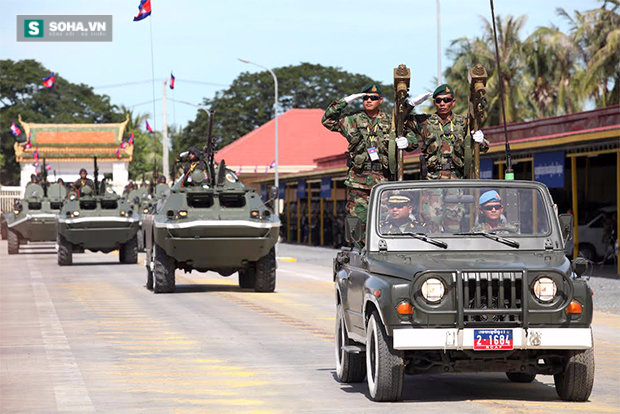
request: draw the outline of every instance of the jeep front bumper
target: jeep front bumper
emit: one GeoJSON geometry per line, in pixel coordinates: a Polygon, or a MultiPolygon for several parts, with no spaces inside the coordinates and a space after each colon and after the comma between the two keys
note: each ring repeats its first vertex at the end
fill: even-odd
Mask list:
{"type": "MultiPolygon", "coordinates": [[[[422,329],[417,328],[393,329],[393,348],[399,350],[461,350],[474,348],[474,328],[469,328],[462,329],[452,328],[422,329]]],[[[577,350],[593,348],[593,341],[591,328],[512,328],[513,334],[513,348],[521,350],[536,349],[554,349],[577,350]]]]}

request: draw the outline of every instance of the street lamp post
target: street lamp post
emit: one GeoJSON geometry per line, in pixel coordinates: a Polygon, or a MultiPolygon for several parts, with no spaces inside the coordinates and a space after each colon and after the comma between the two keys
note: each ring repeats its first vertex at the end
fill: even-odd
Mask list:
{"type": "Polygon", "coordinates": [[[251,64],[266,70],[272,75],[274,82],[275,97],[274,101],[275,123],[275,141],[274,180],[274,184],[279,193],[279,156],[278,133],[278,113],[279,109],[278,100],[278,83],[277,78],[274,72],[270,69],[266,67],[248,60],[246,59],[238,58],[238,60],[242,62],[247,64],[251,64]]]}

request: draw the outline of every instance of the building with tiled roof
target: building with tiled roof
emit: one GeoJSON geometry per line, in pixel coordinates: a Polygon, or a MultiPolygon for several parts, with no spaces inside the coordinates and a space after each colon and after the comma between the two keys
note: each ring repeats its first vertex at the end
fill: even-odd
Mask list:
{"type": "MultiPolygon", "coordinates": [[[[321,123],[321,119],[324,113],[323,109],[291,109],[278,117],[279,167],[279,174],[293,173],[312,170],[317,167],[316,159],[335,154],[345,153],[347,146],[347,142],[345,138],[326,129],[321,123]]],[[[224,159],[228,167],[240,173],[244,180],[251,182],[254,178],[272,176],[275,172],[271,166],[275,159],[275,121],[273,119],[218,151],[215,155],[215,160],[219,162],[224,159]]]]}
{"type": "Polygon", "coordinates": [[[128,120],[118,123],[92,124],[54,124],[32,123],[22,120],[20,115],[19,120],[26,137],[30,136],[31,148],[26,148],[23,141],[14,144],[16,161],[20,164],[21,170],[20,184],[23,188],[30,179],[30,175],[36,172],[34,155],[37,150],[40,162],[45,158],[50,167],[50,179],[61,178],[67,182],[77,180],[80,167],[87,168],[90,177],[93,173],[93,157],[97,156],[99,175],[100,180],[105,173],[111,173],[115,190],[122,190],[128,179],[128,167],[133,155],[133,145],[128,145],[124,148],[120,147],[128,120]]]}

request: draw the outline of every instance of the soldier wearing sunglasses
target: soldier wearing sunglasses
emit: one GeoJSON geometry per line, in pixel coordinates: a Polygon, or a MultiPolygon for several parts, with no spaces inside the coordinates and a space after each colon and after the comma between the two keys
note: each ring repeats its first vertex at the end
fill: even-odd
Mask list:
{"type": "Polygon", "coordinates": [[[517,233],[517,227],[508,223],[504,214],[504,207],[502,203],[502,200],[498,192],[494,190],[489,190],[482,194],[479,199],[480,220],[478,224],[471,229],[475,232],[480,231],[489,232],[498,231],[501,233],[517,233]]]}
{"type": "Polygon", "coordinates": [[[390,175],[390,163],[389,152],[390,141],[400,149],[411,151],[417,147],[417,140],[414,132],[410,131],[407,137],[396,138],[393,131],[391,115],[380,109],[383,99],[380,84],[370,83],[362,88],[360,93],[353,94],[330,104],[322,119],[322,124],[331,131],[339,132],[346,138],[349,144],[347,154],[347,165],[349,169],[345,184],[348,188],[346,210],[349,215],[360,218],[365,229],[370,191],[374,185],[388,179],[390,175]],[[361,98],[363,110],[347,114],[345,110],[350,103],[361,98]]]}
{"type": "MultiPolygon", "coordinates": [[[[436,111],[433,115],[417,114],[412,110],[406,124],[407,129],[415,132],[417,138],[421,145],[421,152],[424,157],[427,171],[426,179],[459,179],[464,178],[465,141],[467,137],[468,128],[466,116],[453,114],[452,110],[456,102],[456,98],[452,87],[447,84],[443,84],[436,88],[432,95],[436,111]]],[[[481,131],[472,131],[472,137],[474,141],[480,144],[480,151],[484,154],[488,149],[488,142],[481,131]]],[[[410,99],[409,104],[413,107],[421,102],[420,97],[410,99]]],[[[428,97],[428,93],[424,98],[428,97]]]]}

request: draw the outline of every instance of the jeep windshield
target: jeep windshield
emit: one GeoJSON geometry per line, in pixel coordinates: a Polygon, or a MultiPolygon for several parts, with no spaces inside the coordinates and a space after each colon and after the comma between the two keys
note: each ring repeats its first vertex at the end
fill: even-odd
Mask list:
{"type": "Polygon", "coordinates": [[[460,186],[450,185],[434,188],[427,186],[388,188],[383,189],[379,195],[380,205],[376,211],[377,216],[378,233],[383,236],[404,238],[411,234],[423,234],[429,237],[485,237],[518,248],[519,243],[509,239],[523,237],[536,237],[549,235],[551,229],[548,209],[538,188],[524,185],[522,188],[499,181],[496,186],[488,186],[489,182],[476,186],[466,185],[460,186]]]}

